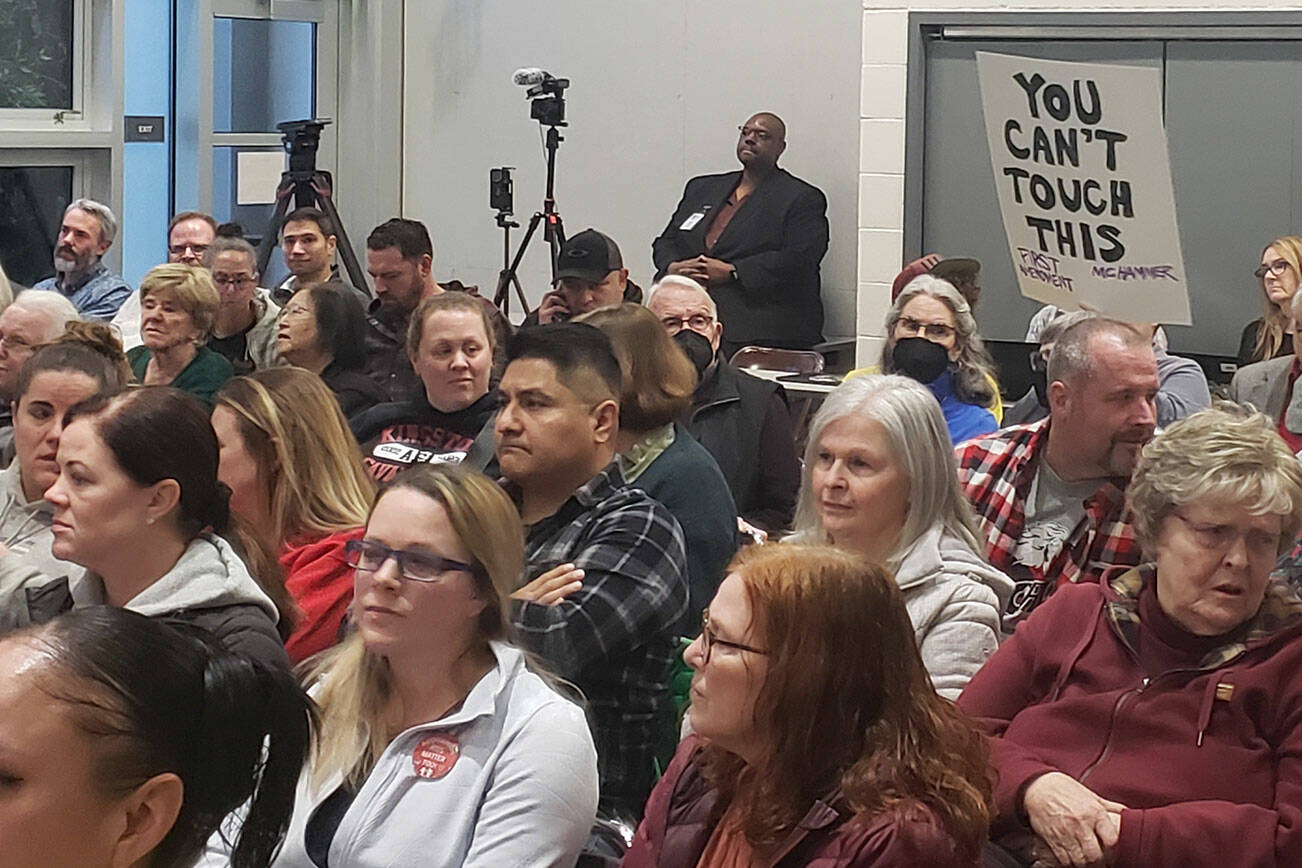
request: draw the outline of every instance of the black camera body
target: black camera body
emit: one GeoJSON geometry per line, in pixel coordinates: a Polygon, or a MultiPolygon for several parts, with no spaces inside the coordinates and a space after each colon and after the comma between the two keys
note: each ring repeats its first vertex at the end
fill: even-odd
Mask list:
{"type": "Polygon", "coordinates": [[[322,130],[333,121],[327,118],[282,121],[275,126],[282,134],[283,146],[289,157],[289,172],[315,172],[316,160],[322,130]]]}
{"type": "Polygon", "coordinates": [[[547,126],[566,126],[564,90],[571,84],[568,79],[554,77],[547,75],[542,82],[531,87],[526,94],[531,101],[531,118],[547,126]]]}

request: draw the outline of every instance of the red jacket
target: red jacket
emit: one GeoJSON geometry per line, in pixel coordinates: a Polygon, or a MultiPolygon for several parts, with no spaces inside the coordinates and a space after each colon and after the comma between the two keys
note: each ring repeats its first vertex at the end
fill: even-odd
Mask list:
{"type": "Polygon", "coordinates": [[[1020,798],[1026,784],[1043,772],[1063,771],[1103,797],[1126,804],[1112,865],[1151,868],[1302,866],[1302,600],[1276,579],[1242,640],[1210,651],[1196,669],[1170,671],[1147,679],[1135,655],[1139,589],[1153,577],[1152,566],[1123,571],[1109,582],[1063,586],[1019,627],[969,683],[957,703],[980,723],[991,738],[992,762],[998,774],[996,835],[1021,827],[1020,798]]]}
{"type": "Polygon", "coordinates": [[[299,611],[299,622],[285,644],[290,658],[295,665],[314,654],[332,646],[338,641],[340,626],[353,597],[353,571],[344,562],[344,547],[348,541],[362,537],[365,528],[358,528],[315,539],[296,538],[286,545],[279,558],[285,577],[286,588],[299,611]]]}
{"type": "MultiPolygon", "coordinates": [[[[919,805],[906,822],[887,815],[870,818],[851,817],[818,800],[780,849],[774,868],[869,868],[973,868],[974,863],[961,861],[954,855],[954,843],[927,808],[919,805]]],[[[702,742],[694,735],[682,741],[672,762],[648,799],[644,818],[620,868],[696,868],[719,817],[715,816],[717,794],[704,779],[695,758],[702,742]]]]}

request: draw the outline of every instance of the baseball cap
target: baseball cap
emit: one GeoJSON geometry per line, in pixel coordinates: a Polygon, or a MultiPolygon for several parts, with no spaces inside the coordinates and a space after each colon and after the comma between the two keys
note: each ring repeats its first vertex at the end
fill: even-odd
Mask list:
{"type": "Polygon", "coordinates": [[[560,250],[556,280],[574,278],[593,283],[600,283],[611,271],[623,268],[622,258],[619,248],[610,237],[594,229],[588,228],[565,241],[560,250]]]}

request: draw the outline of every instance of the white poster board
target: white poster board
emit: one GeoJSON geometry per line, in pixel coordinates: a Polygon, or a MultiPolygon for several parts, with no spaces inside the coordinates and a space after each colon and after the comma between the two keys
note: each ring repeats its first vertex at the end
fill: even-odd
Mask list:
{"type": "Polygon", "coordinates": [[[1185,324],[1192,322],[1176,218],[1166,139],[1162,122],[1161,71],[1153,68],[1054,61],[977,52],[978,75],[990,152],[1003,222],[1021,292],[1026,297],[1072,310],[1085,306],[1130,322],[1185,324]]]}
{"type": "Polygon", "coordinates": [[[275,195],[280,181],[281,175],[287,168],[287,157],[283,151],[241,151],[237,153],[237,184],[236,205],[270,204],[276,201],[275,195]]]}

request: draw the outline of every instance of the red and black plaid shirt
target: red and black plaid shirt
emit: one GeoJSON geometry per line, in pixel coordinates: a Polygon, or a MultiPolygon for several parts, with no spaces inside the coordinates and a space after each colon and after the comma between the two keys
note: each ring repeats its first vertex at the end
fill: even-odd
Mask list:
{"type": "Polygon", "coordinates": [[[1109,481],[1084,502],[1084,517],[1068,536],[1059,552],[1042,568],[1030,568],[1014,562],[1014,552],[1025,525],[1025,504],[1048,441],[1049,418],[1027,425],[1015,426],[960,444],[956,449],[959,481],[973,507],[986,540],[986,557],[992,565],[1009,573],[1018,585],[1009,604],[1005,626],[1007,630],[1064,582],[1097,581],[1105,570],[1118,565],[1133,566],[1141,561],[1141,553],[1132,528],[1133,515],[1125,503],[1125,490],[1109,481]],[[1031,581],[1022,581],[1030,571],[1031,581]]]}

